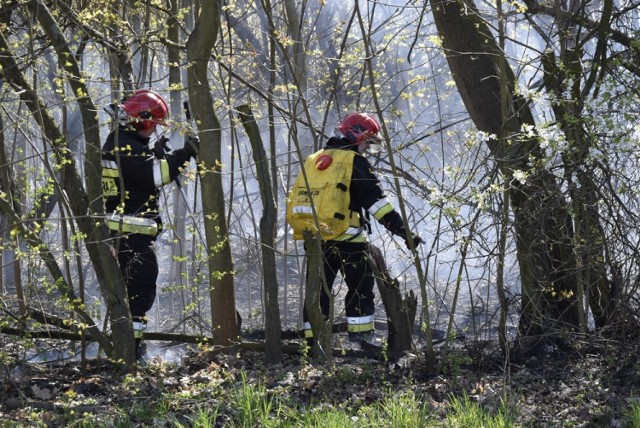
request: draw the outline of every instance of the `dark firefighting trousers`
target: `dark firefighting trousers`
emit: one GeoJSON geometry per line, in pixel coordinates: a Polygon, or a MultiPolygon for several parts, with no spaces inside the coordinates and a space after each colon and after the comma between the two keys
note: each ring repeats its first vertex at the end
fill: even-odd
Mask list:
{"type": "MultiPolygon", "coordinates": [[[[325,280],[330,292],[338,272],[342,275],[348,288],[345,298],[345,309],[349,333],[354,332],[370,331],[374,329],[373,315],[375,310],[374,297],[374,279],[373,272],[366,249],[367,243],[340,241],[328,241],[323,243],[325,280]]],[[[320,293],[320,304],[323,315],[328,319],[330,308],[330,296],[322,286],[320,293]]],[[[306,337],[313,337],[305,309],[303,313],[304,328],[306,337]]]]}
{"type": "Polygon", "coordinates": [[[154,302],[156,295],[156,282],[159,270],[156,255],[153,246],[155,240],[154,236],[139,234],[128,234],[123,236],[119,240],[119,245],[118,258],[120,268],[126,281],[131,315],[134,320],[141,320],[151,308],[154,302]]]}

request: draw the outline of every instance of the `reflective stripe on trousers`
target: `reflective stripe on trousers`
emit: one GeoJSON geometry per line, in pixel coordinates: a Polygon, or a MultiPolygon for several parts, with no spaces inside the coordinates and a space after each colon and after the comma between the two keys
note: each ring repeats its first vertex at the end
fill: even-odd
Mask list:
{"type": "Polygon", "coordinates": [[[307,338],[313,338],[313,333],[312,328],[310,322],[304,322],[303,326],[304,330],[304,337],[307,338]]]}
{"type": "Polygon", "coordinates": [[[369,316],[353,317],[347,317],[347,329],[349,333],[354,333],[361,332],[370,331],[374,330],[374,315],[367,315],[369,316]]]}
{"type": "Polygon", "coordinates": [[[137,321],[133,321],[133,326],[134,338],[138,339],[143,337],[144,330],[145,330],[147,326],[145,322],[137,321]]]}
{"type": "MultiPolygon", "coordinates": [[[[358,317],[347,317],[347,331],[350,333],[355,333],[373,331],[375,330],[374,319],[374,315],[358,317]]],[[[304,330],[304,338],[313,338],[313,333],[312,328],[310,322],[304,322],[303,326],[304,330]]]]}

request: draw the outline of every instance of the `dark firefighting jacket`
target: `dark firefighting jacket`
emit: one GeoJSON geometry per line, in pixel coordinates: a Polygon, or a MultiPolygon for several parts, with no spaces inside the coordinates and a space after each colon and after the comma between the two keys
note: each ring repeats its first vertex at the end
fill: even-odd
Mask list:
{"type": "Polygon", "coordinates": [[[328,140],[325,149],[355,150],[357,154],[353,159],[353,165],[351,181],[349,189],[350,197],[349,210],[361,214],[361,228],[350,227],[344,235],[336,240],[356,242],[367,242],[367,236],[366,217],[372,216],[389,231],[393,234],[405,238],[406,234],[401,217],[386,197],[377,178],[372,171],[372,168],[367,158],[357,153],[357,146],[344,138],[333,137],[328,140]]]}
{"type": "Polygon", "coordinates": [[[162,224],[159,213],[159,188],[170,183],[179,175],[184,164],[190,159],[190,155],[183,149],[176,150],[162,158],[155,156],[149,145],[150,138],[144,138],[134,130],[121,127],[109,135],[102,149],[102,174],[103,196],[109,229],[126,233],[137,233],[155,236],[161,231],[162,224]]]}

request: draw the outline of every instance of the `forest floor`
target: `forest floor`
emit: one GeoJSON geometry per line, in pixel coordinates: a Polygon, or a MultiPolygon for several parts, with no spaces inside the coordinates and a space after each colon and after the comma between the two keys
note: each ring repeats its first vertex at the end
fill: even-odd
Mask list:
{"type": "MultiPolygon", "coordinates": [[[[447,350],[447,363],[438,368],[426,363],[422,352],[392,362],[357,350],[337,349],[330,364],[315,362],[303,353],[285,353],[280,364],[266,365],[263,352],[252,350],[237,351],[231,354],[189,351],[176,364],[163,361],[160,353],[145,365],[126,375],[119,374],[101,360],[90,360],[83,366],[77,361],[30,364],[7,364],[3,367],[0,412],[0,426],[176,426],[163,418],[188,421],[189,415],[207,408],[218,408],[217,426],[224,426],[234,415],[233,399],[242,385],[250,384],[263,389],[268,396],[283,398],[293,408],[308,409],[312,406],[339,407],[352,410],[375,402],[390,394],[412,394],[430,409],[430,417],[445,421],[451,397],[467,397],[490,413],[506,408],[515,416],[515,426],[558,427],[622,427],[640,396],[640,365],[638,343],[623,344],[606,342],[584,345],[567,353],[550,346],[536,356],[507,361],[502,355],[496,342],[475,343],[459,340],[447,350]],[[100,415],[97,420],[121,422],[102,425],[79,424],[90,414],[100,415]],[[156,408],[162,402],[162,413],[156,408]]],[[[443,344],[436,346],[437,364],[443,359],[443,344]]],[[[4,346],[5,358],[12,352],[4,346]]]]}

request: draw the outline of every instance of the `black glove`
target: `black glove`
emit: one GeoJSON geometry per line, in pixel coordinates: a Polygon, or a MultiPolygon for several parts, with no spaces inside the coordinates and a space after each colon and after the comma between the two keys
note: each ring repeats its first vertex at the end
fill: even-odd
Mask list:
{"type": "MultiPolygon", "coordinates": [[[[413,244],[416,249],[419,244],[425,243],[424,242],[416,233],[412,232],[411,231],[410,237],[413,241],[413,244]]],[[[411,248],[410,244],[409,237],[405,237],[405,243],[406,247],[410,249],[411,248]]]]}
{"type": "Polygon", "coordinates": [[[196,136],[188,136],[185,140],[184,146],[183,148],[190,156],[194,158],[198,155],[199,149],[199,138],[196,136]]]}
{"type": "Polygon", "coordinates": [[[169,140],[166,136],[162,136],[155,144],[151,150],[157,159],[164,159],[166,154],[171,150],[169,146],[169,140]]]}

